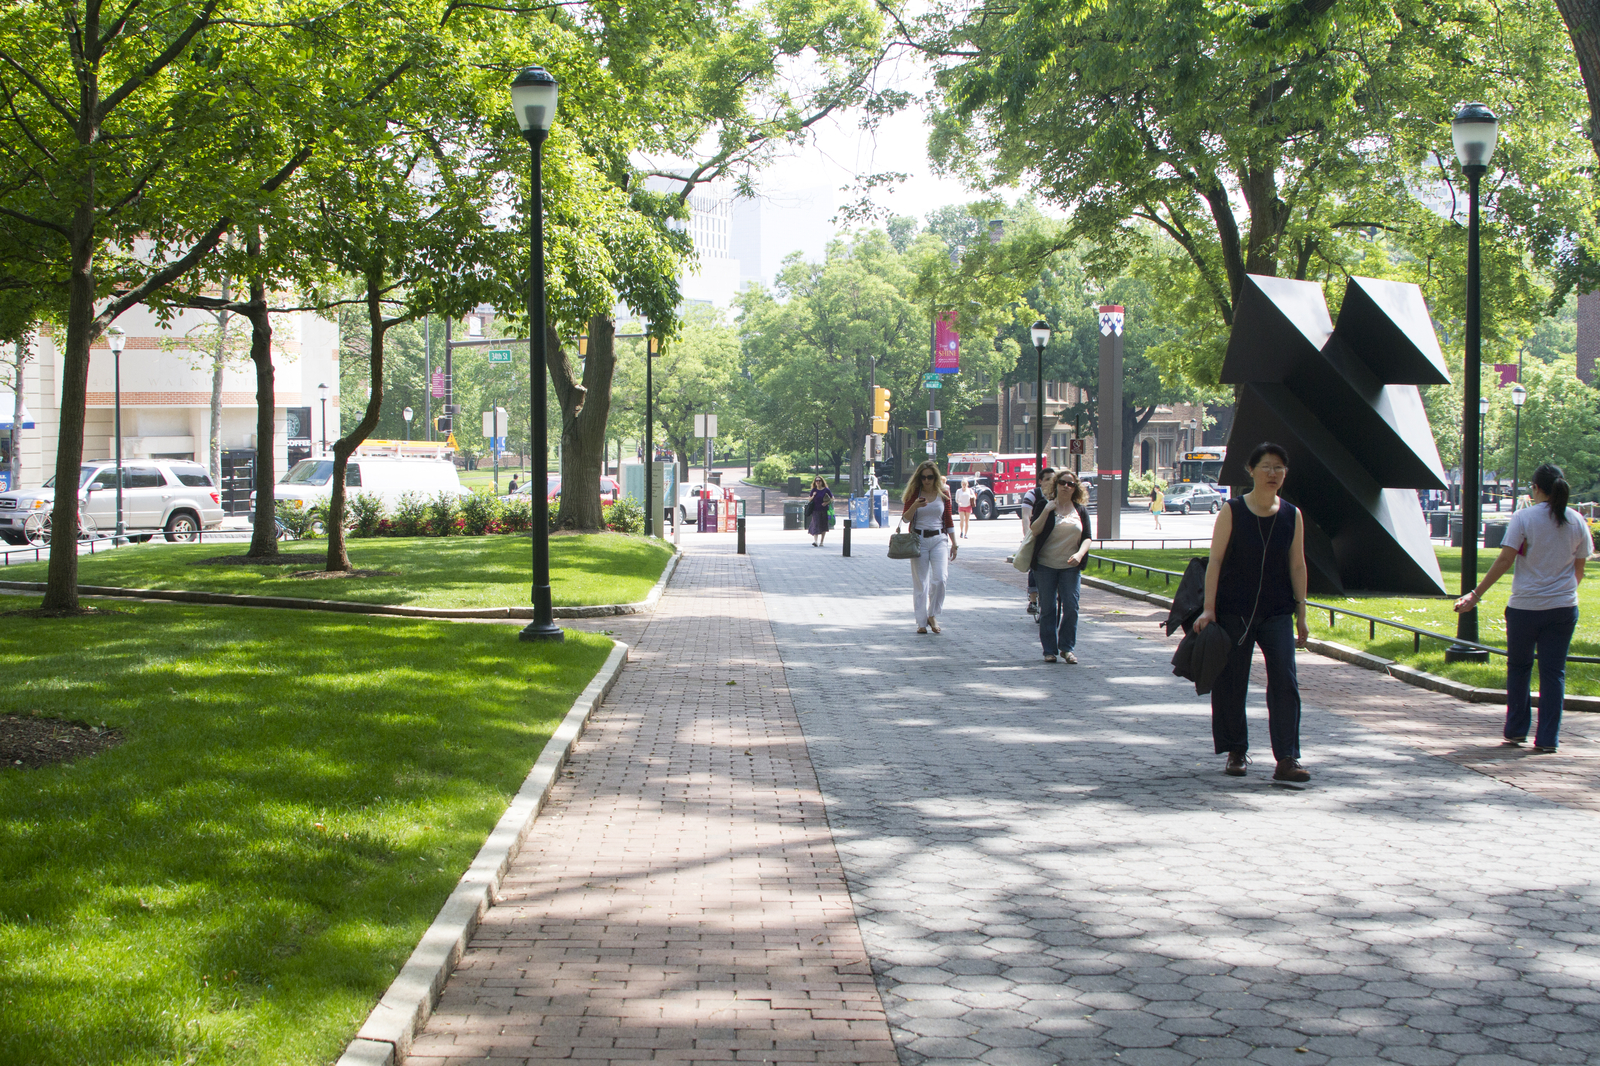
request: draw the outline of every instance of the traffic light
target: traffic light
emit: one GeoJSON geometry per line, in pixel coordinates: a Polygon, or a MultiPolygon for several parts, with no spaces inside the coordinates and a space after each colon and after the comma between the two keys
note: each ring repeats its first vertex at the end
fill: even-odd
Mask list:
{"type": "Polygon", "coordinates": [[[877,434],[883,434],[888,432],[890,407],[890,390],[883,387],[873,387],[873,400],[872,433],[877,434]]]}
{"type": "Polygon", "coordinates": [[[437,433],[444,434],[449,434],[452,429],[452,420],[450,415],[441,415],[434,418],[434,426],[437,433]]]}

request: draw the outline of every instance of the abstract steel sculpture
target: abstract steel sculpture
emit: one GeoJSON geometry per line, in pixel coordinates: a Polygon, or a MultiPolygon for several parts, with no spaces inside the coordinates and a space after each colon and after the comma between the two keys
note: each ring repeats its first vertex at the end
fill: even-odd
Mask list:
{"type": "Polygon", "coordinates": [[[1220,480],[1230,486],[1249,486],[1244,460],[1258,442],[1274,441],[1286,447],[1292,461],[1282,495],[1303,509],[1306,517],[1305,552],[1312,592],[1325,593],[1358,590],[1447,595],[1415,489],[1444,489],[1444,473],[1417,385],[1449,383],[1449,376],[1420,290],[1416,285],[1350,277],[1336,326],[1331,321],[1319,284],[1250,274],[1239,299],[1220,381],[1238,386],[1236,411],[1220,480]]]}

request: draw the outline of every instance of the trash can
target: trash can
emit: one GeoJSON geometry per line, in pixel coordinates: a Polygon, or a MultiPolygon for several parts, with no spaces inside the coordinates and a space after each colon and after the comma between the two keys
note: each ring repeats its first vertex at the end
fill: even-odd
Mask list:
{"type": "Polygon", "coordinates": [[[1503,545],[1508,523],[1499,521],[1484,522],[1483,535],[1483,547],[1487,549],[1498,549],[1503,545]]]}
{"type": "Polygon", "coordinates": [[[802,483],[802,479],[798,477],[788,477],[786,487],[786,494],[790,496],[799,496],[803,494],[802,483]]]}
{"type": "Polygon", "coordinates": [[[888,523],[888,491],[879,489],[871,493],[871,507],[873,519],[879,527],[886,527],[888,523]]]}
{"type": "Polygon", "coordinates": [[[1459,548],[1464,545],[1463,530],[1463,522],[1460,515],[1452,515],[1449,519],[1449,529],[1450,547],[1459,548]]]}
{"type": "Polygon", "coordinates": [[[1450,535],[1451,516],[1449,512],[1439,511],[1429,512],[1430,537],[1442,538],[1450,535]]]}
{"type": "Polygon", "coordinates": [[[849,500],[849,516],[853,529],[862,529],[868,527],[871,521],[871,499],[866,496],[857,497],[851,496],[849,500]]]}
{"type": "Polygon", "coordinates": [[[805,526],[805,500],[784,500],[783,505],[783,530],[803,530],[805,526]]]}

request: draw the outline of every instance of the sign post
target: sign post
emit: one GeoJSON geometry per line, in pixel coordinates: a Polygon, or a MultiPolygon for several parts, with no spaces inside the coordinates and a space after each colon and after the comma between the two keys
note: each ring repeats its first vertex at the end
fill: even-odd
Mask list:
{"type": "Polygon", "coordinates": [[[718,425],[716,414],[695,414],[695,436],[705,438],[705,470],[704,483],[710,486],[713,448],[713,440],[717,434],[718,425]]]}
{"type": "Polygon", "coordinates": [[[498,458],[508,423],[508,414],[505,408],[495,407],[491,412],[482,412],[483,428],[483,436],[489,440],[493,460],[495,493],[499,494],[499,465],[498,458]]]}
{"type": "Polygon", "coordinates": [[[1122,469],[1123,353],[1124,306],[1103,304],[1099,309],[1099,388],[1098,399],[1100,431],[1096,440],[1098,453],[1097,540],[1120,540],[1120,524],[1122,469]]]}

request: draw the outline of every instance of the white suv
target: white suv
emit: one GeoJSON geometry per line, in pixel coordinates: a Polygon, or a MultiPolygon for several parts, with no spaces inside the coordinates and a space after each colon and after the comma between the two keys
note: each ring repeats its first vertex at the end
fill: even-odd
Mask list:
{"type": "MultiPolygon", "coordinates": [[[[122,463],[123,516],[126,532],[145,538],[162,531],[169,541],[194,541],[200,529],[220,529],[224,516],[217,490],[204,466],[190,460],[132,459],[122,463]]],[[[86,516],[105,535],[115,531],[117,510],[117,464],[112,460],[84,462],[79,468],[79,502],[86,516]]],[[[36,519],[29,528],[29,516],[48,514],[54,503],[54,477],[41,488],[0,494],[0,537],[13,544],[29,542],[29,531],[37,531],[41,523],[36,519]]]]}

